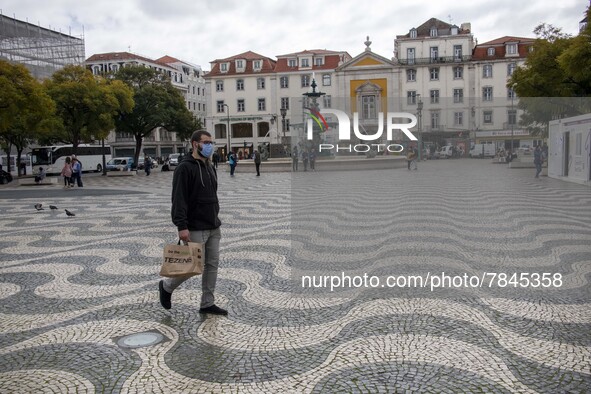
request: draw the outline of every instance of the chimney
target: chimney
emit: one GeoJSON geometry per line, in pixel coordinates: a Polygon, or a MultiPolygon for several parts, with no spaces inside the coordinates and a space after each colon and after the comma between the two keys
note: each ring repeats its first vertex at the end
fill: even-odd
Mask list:
{"type": "Polygon", "coordinates": [[[462,23],[461,26],[461,30],[466,31],[469,33],[471,32],[471,23],[467,22],[469,23],[462,23]]]}

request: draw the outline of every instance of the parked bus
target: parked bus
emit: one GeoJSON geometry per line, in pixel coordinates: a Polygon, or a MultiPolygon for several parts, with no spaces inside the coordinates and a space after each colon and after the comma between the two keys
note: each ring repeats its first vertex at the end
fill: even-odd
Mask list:
{"type": "MultiPolygon", "coordinates": [[[[31,157],[33,173],[39,173],[39,167],[43,167],[48,174],[59,174],[65,163],[65,158],[73,156],[73,145],[56,145],[34,148],[31,152],[31,157]]],[[[77,146],[76,157],[81,162],[83,172],[94,171],[103,172],[103,153],[105,156],[105,162],[111,160],[111,147],[107,145],[106,146],[85,144],[81,144],[77,146]]]]}

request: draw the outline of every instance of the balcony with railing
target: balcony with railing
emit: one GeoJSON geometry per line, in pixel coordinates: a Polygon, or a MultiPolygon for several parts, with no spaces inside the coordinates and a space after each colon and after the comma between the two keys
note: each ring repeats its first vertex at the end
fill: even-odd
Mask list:
{"type": "Polygon", "coordinates": [[[471,55],[465,55],[463,56],[434,57],[422,58],[416,58],[398,59],[398,63],[401,65],[411,66],[414,65],[439,64],[446,64],[463,63],[471,61],[471,55]]]}
{"type": "Polygon", "coordinates": [[[422,128],[422,132],[438,132],[445,131],[445,125],[423,125],[422,128]]]}

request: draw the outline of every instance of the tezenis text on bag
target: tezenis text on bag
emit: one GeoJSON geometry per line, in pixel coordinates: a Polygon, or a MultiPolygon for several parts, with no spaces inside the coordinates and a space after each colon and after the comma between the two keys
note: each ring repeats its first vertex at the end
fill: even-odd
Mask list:
{"type": "Polygon", "coordinates": [[[169,257],[164,257],[165,263],[176,264],[191,264],[193,261],[191,256],[183,258],[169,257]]]}

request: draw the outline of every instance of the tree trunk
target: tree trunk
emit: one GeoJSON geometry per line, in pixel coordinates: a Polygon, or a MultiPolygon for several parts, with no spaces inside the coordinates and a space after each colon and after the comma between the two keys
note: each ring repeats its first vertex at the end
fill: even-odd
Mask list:
{"type": "Polygon", "coordinates": [[[143,137],[141,134],[136,134],[135,137],[136,141],[136,145],[134,159],[134,166],[137,167],[139,156],[142,147],[143,137]]]}

